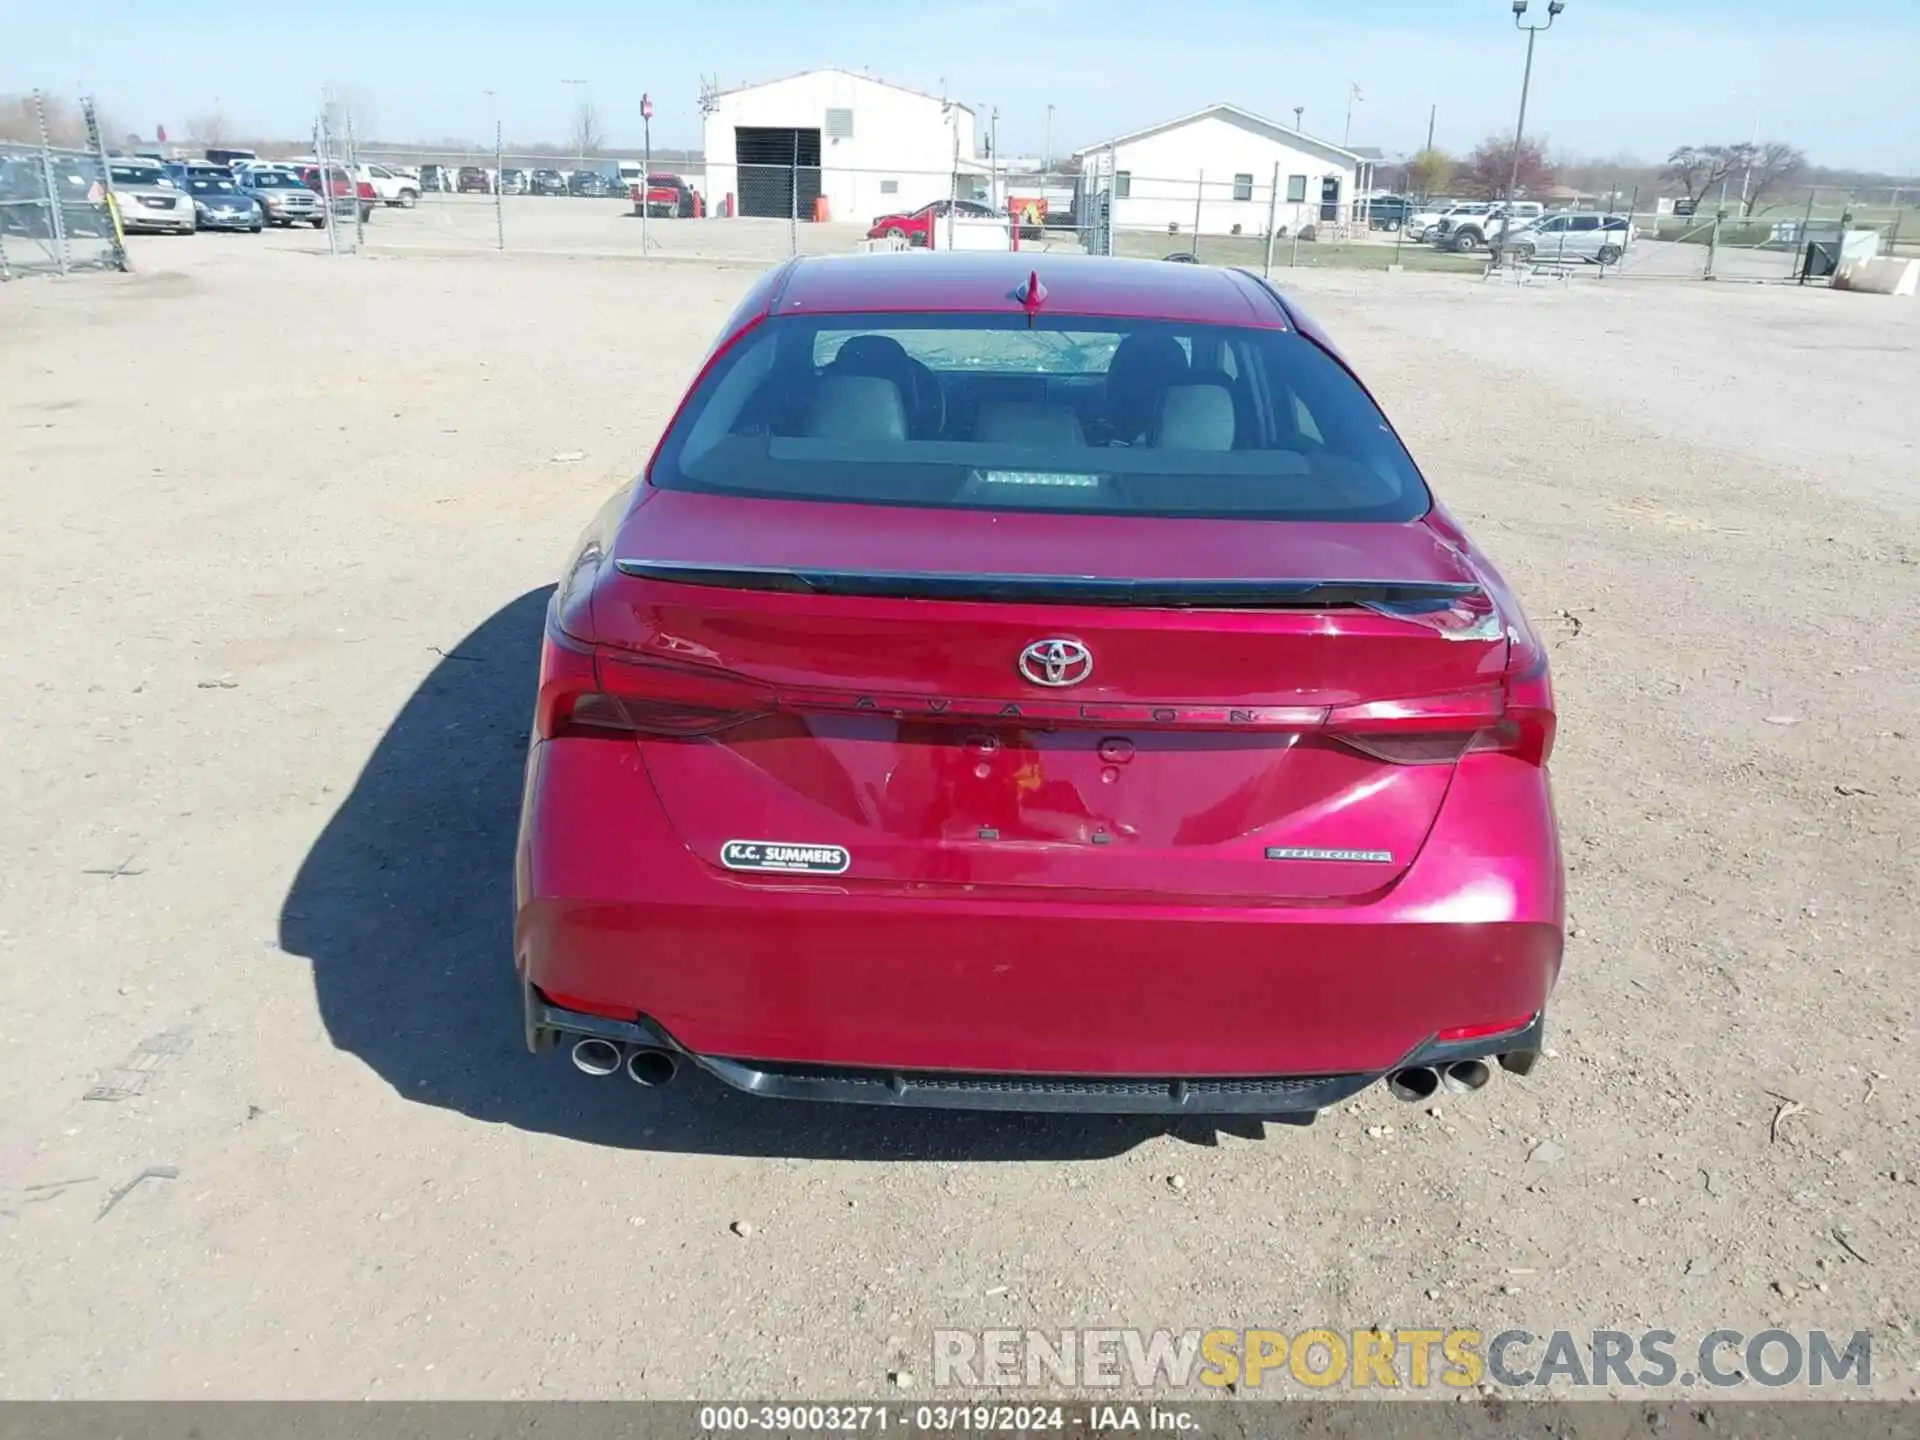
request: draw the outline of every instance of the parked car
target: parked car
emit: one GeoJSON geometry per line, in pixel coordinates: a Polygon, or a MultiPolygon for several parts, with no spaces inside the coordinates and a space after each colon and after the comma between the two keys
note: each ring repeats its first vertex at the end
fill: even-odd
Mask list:
{"type": "Polygon", "coordinates": [[[455,190],[455,171],[450,167],[430,163],[420,166],[418,177],[422,193],[449,193],[455,190]]]}
{"type": "Polygon", "coordinates": [[[225,167],[202,161],[189,161],[175,160],[167,162],[164,168],[177,187],[184,192],[189,189],[189,182],[195,178],[232,180],[232,173],[225,167]]]}
{"type": "Polygon", "coordinates": [[[568,193],[567,177],[556,169],[542,168],[531,172],[528,185],[530,193],[538,195],[564,195],[568,193]]]}
{"type": "Polygon", "coordinates": [[[493,189],[493,179],[485,168],[474,166],[463,166],[457,171],[456,188],[459,193],[472,193],[491,194],[493,189]]]}
{"type": "Polygon", "coordinates": [[[506,195],[517,195],[527,193],[528,185],[527,172],[518,168],[504,168],[499,171],[498,184],[499,193],[506,195]]]}
{"type": "Polygon", "coordinates": [[[1537,258],[1576,260],[1604,265],[1617,264],[1637,236],[1630,217],[1589,213],[1564,213],[1542,217],[1503,236],[1495,235],[1491,248],[1496,256],[1507,257],[1524,264],[1537,258]]]}
{"type": "Polygon", "coordinates": [[[1366,202],[1366,212],[1370,229],[1392,233],[1400,231],[1418,210],[1417,203],[1407,197],[1394,195],[1377,195],[1366,202]]]}
{"type": "Polygon", "coordinates": [[[515,958],[529,1049],[568,1047],[579,1070],[660,1086],[688,1064],[750,1095],[912,1106],[1308,1117],[1383,1080],[1404,1101],[1534,1067],[1563,953],[1564,880],[1547,764],[1557,726],[1546,649],[1491,560],[1433,494],[1392,427],[1321,329],[1260,278],[1231,268],[1140,260],[935,255],[800,257],[754,284],[719,336],[639,478],[589,525],[548,604],[517,846],[515,958]]]}
{"type": "Polygon", "coordinates": [[[1445,216],[1426,232],[1426,241],[1439,248],[1459,253],[1467,253],[1487,245],[1490,238],[1538,218],[1544,213],[1544,205],[1533,201],[1516,201],[1511,204],[1495,203],[1478,212],[1463,212],[1445,216]]]}
{"type": "MultiPolygon", "coordinates": [[[[350,176],[343,165],[333,164],[327,167],[327,178],[323,184],[319,165],[307,165],[300,171],[300,180],[310,189],[327,200],[336,219],[357,219],[363,224],[371,221],[378,198],[370,181],[350,176]]],[[[314,221],[317,228],[326,222],[323,214],[314,221]]]]}
{"type": "Polygon", "coordinates": [[[214,147],[205,149],[202,156],[206,162],[231,171],[239,166],[252,163],[258,159],[257,152],[251,149],[214,147]]]}
{"type": "MultiPolygon", "coordinates": [[[[656,172],[645,177],[645,212],[650,216],[692,218],[697,212],[697,193],[683,178],[677,175],[656,172]]],[[[636,202],[635,211],[639,213],[641,206],[636,202]]],[[[638,193],[631,197],[638,201],[638,193]]]]}
{"type": "Polygon", "coordinates": [[[244,193],[232,179],[202,174],[192,174],[185,187],[192,204],[198,228],[202,230],[241,230],[258,234],[265,226],[265,214],[251,196],[244,193]]]}
{"type": "Polygon", "coordinates": [[[945,233],[936,236],[950,212],[958,222],[1006,219],[990,206],[978,201],[940,199],[908,212],[895,213],[876,217],[867,233],[868,239],[891,238],[905,239],[911,247],[944,248],[945,233]]]}
{"type": "Polygon", "coordinates": [[[386,166],[377,164],[363,164],[358,169],[356,178],[369,182],[379,202],[389,207],[412,208],[418,203],[420,188],[417,178],[410,178],[386,166]]]}
{"type": "Polygon", "coordinates": [[[162,166],[148,160],[110,159],[108,165],[110,187],[124,233],[191,233],[197,228],[195,208],[190,197],[178,188],[162,166]]]}
{"type": "Polygon", "coordinates": [[[254,201],[268,224],[289,227],[303,222],[321,228],[325,222],[321,199],[294,170],[254,166],[246,168],[238,182],[241,192],[254,201]]]}
{"type": "Polygon", "coordinates": [[[568,192],[575,196],[594,198],[604,198],[625,193],[618,190],[612,177],[603,172],[594,170],[581,170],[573,173],[568,179],[568,192]]]}

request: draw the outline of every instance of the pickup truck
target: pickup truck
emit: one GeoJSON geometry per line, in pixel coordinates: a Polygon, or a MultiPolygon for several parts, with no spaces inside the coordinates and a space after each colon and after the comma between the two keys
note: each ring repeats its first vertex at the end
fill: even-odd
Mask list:
{"type": "Polygon", "coordinates": [[[629,194],[636,216],[644,212],[647,216],[689,218],[696,214],[698,197],[686,181],[677,175],[656,172],[645,176],[644,196],[639,182],[631,184],[629,194]]]}
{"type": "Polygon", "coordinates": [[[357,167],[356,179],[371,185],[379,202],[389,207],[412,208],[418,203],[421,187],[417,177],[411,177],[398,170],[379,164],[363,164],[357,167]]]}
{"type": "Polygon", "coordinates": [[[1420,208],[1415,201],[1403,196],[1391,195],[1375,195],[1365,202],[1365,211],[1369,228],[1392,233],[1403,229],[1420,208]]]}
{"type": "MultiPolygon", "coordinates": [[[[357,215],[362,224],[371,220],[378,198],[370,179],[350,178],[344,166],[336,163],[327,167],[325,180],[318,165],[304,165],[297,171],[300,181],[328,202],[328,207],[338,219],[353,219],[357,215]]],[[[324,227],[325,215],[314,220],[315,229],[324,227]]]]}
{"type": "Polygon", "coordinates": [[[1423,238],[1438,248],[1459,253],[1467,253],[1487,246],[1490,238],[1539,218],[1544,214],[1544,205],[1535,201],[1513,201],[1510,207],[1502,202],[1475,202],[1471,205],[1457,207],[1427,228],[1423,238]]]}

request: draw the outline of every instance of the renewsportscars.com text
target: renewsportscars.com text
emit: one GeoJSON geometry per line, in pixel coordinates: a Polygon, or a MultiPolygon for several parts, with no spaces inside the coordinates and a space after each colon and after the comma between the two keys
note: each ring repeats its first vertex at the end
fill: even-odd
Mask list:
{"type": "Polygon", "coordinates": [[[1314,1388],[1465,1390],[1488,1382],[1511,1388],[1662,1389],[1871,1385],[1871,1336],[1867,1333],[1716,1330],[1690,1340],[1668,1330],[1534,1333],[1516,1328],[1492,1333],[1467,1328],[1339,1331],[1314,1327],[1289,1334],[1275,1330],[1142,1331],[1121,1329],[934,1331],[933,1364],[935,1387],[1032,1388],[1055,1385],[1086,1389],[1128,1386],[1142,1390],[1197,1386],[1246,1390],[1289,1381],[1314,1388]]]}

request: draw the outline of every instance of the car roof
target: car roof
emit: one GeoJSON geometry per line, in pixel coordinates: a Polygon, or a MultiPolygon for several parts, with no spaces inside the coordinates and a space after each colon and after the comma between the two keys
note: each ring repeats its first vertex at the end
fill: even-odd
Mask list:
{"type": "Polygon", "coordinates": [[[1045,253],[939,251],[842,255],[797,258],[770,301],[769,314],[1018,311],[1014,290],[1037,274],[1044,294],[1041,312],[1287,329],[1290,321],[1280,302],[1253,277],[1241,271],[1210,266],[1169,265],[1159,261],[1045,253]]]}

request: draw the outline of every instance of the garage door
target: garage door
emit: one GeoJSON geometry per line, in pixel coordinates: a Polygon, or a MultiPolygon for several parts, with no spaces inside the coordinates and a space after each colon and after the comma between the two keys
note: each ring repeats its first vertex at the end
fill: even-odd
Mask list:
{"type": "Polygon", "coordinates": [[[740,215],[786,218],[797,213],[800,219],[811,220],[821,191],[821,130],[766,127],[736,127],[735,139],[740,215]]]}

